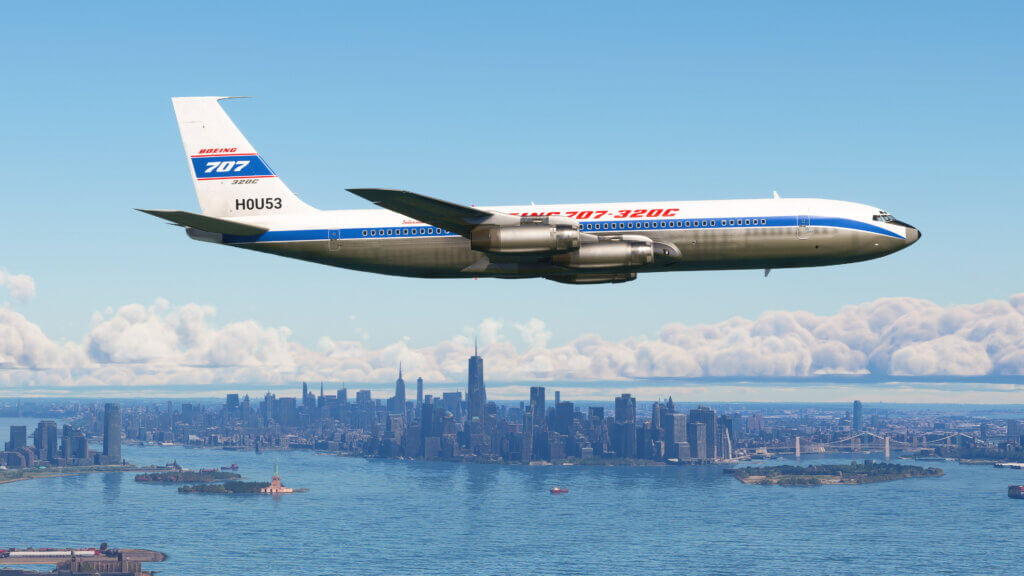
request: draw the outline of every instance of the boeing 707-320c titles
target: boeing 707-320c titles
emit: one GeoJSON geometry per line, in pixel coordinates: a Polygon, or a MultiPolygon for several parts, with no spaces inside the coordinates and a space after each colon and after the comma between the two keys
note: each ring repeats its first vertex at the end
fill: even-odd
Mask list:
{"type": "Polygon", "coordinates": [[[775,198],[744,200],[609,203],[488,207],[465,206],[401,190],[362,188],[348,190],[383,209],[319,211],[300,200],[266,164],[222,109],[219,97],[172,98],[201,213],[153,209],[145,212],[185,227],[190,238],[367,272],[425,278],[543,278],[569,284],[628,282],[643,272],[740,269],[765,269],[818,266],[857,262],[881,257],[905,248],[920,239],[920,231],[877,208],[851,202],[817,199],[775,198]]]}

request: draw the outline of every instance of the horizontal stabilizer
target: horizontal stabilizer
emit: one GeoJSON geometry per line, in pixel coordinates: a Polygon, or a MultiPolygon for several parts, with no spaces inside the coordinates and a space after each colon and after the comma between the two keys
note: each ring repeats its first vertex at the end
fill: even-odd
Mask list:
{"type": "Polygon", "coordinates": [[[261,227],[184,211],[166,210],[156,210],[136,209],[142,212],[164,219],[176,224],[209,232],[232,235],[245,236],[257,235],[267,232],[268,228],[261,227]]]}
{"type": "Polygon", "coordinates": [[[484,223],[500,225],[517,225],[521,219],[510,215],[456,204],[407,191],[366,188],[347,190],[381,207],[431,225],[468,237],[472,229],[484,223]]]}

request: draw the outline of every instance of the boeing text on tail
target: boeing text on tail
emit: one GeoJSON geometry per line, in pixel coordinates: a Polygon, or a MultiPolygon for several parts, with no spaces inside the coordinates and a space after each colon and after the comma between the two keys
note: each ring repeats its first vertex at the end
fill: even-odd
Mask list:
{"type": "Polygon", "coordinates": [[[367,272],[427,278],[542,278],[573,284],[623,282],[635,279],[638,273],[701,270],[789,268],[851,263],[881,257],[905,248],[920,239],[920,231],[877,208],[852,202],[819,199],[773,198],[746,200],[639,202],[483,207],[464,206],[402,190],[362,188],[348,190],[381,208],[361,210],[317,210],[294,195],[231,121],[220,105],[220,97],[172,98],[201,213],[153,209],[143,211],[185,227],[190,238],[367,272]]]}

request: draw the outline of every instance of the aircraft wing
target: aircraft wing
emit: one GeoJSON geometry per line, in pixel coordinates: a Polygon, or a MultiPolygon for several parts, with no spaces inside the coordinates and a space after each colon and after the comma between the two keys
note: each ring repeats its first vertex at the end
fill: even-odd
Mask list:
{"type": "Polygon", "coordinates": [[[482,224],[507,225],[517,225],[521,218],[505,214],[457,204],[406,191],[368,188],[357,188],[349,191],[381,207],[463,236],[469,237],[472,229],[482,224]]]}
{"type": "Polygon", "coordinates": [[[137,210],[169,221],[178,225],[215,233],[244,236],[258,235],[267,232],[267,228],[224,219],[211,217],[185,211],[136,209],[137,210]]]}

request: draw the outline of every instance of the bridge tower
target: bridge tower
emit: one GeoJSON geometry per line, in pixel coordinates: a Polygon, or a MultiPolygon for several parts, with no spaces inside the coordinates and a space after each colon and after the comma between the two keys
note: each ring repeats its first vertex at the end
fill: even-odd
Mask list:
{"type": "Polygon", "coordinates": [[[890,458],[890,437],[886,435],[885,440],[885,449],[884,447],[885,459],[888,461],[890,458]]]}
{"type": "Polygon", "coordinates": [[[795,456],[797,460],[801,457],[801,453],[800,438],[798,435],[795,439],[795,456]]]}

